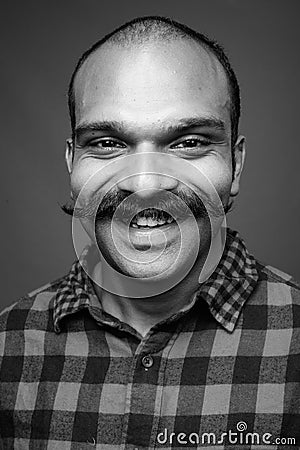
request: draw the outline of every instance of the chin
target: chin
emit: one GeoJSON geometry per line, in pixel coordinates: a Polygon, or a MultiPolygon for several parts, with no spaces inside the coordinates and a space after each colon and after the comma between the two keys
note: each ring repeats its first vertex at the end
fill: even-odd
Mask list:
{"type": "Polygon", "coordinates": [[[118,268],[119,272],[130,277],[144,279],[150,279],[155,277],[156,281],[161,280],[168,279],[174,272],[167,269],[171,266],[169,264],[165,264],[159,265],[156,264],[152,267],[147,264],[134,264],[136,265],[122,266],[118,268]]]}

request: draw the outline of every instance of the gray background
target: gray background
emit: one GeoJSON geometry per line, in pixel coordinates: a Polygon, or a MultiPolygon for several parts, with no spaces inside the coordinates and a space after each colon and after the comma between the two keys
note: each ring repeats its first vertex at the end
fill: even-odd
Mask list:
{"type": "Polygon", "coordinates": [[[60,211],[59,205],[69,198],[68,176],[64,163],[64,141],[70,135],[66,99],[68,81],[78,57],[95,41],[125,21],[140,15],[158,14],[170,16],[218,40],[227,50],[240,82],[243,108],[241,132],[246,135],[248,152],[241,192],[234,211],[229,215],[229,224],[240,231],[250,251],[262,261],[275,266],[300,279],[299,254],[299,154],[300,134],[299,111],[300,50],[299,1],[252,0],[190,1],[98,1],[7,1],[1,7],[1,148],[1,233],[2,269],[0,309],[16,300],[22,295],[66,273],[75,258],[70,231],[71,220],[60,211]]]}

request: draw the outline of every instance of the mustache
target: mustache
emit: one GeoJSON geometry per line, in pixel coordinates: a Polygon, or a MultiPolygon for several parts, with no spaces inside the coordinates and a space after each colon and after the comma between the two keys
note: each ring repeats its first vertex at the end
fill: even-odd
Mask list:
{"type": "Polygon", "coordinates": [[[131,220],[137,213],[149,208],[155,208],[166,212],[178,220],[186,218],[192,215],[197,219],[207,217],[208,214],[218,218],[231,209],[231,204],[221,208],[212,203],[209,198],[205,196],[205,203],[192,189],[188,188],[186,190],[168,191],[162,190],[146,198],[142,198],[136,193],[130,193],[116,189],[108,191],[103,197],[99,191],[93,195],[87,204],[81,207],[74,207],[75,199],[72,204],[61,205],[61,209],[67,214],[77,218],[82,218],[86,219],[94,217],[96,220],[116,218],[122,220],[131,220]]]}

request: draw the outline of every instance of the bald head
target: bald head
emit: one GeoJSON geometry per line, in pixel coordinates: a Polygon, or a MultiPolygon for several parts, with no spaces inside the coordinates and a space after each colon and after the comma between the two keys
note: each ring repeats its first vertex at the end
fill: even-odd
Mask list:
{"type": "Polygon", "coordinates": [[[78,62],[71,79],[68,93],[69,109],[71,121],[72,133],[74,131],[76,123],[75,92],[74,86],[77,74],[88,59],[97,52],[97,54],[102,46],[106,48],[115,45],[121,48],[128,49],[135,47],[141,48],[150,44],[161,43],[166,43],[178,40],[186,40],[193,41],[215,57],[224,70],[227,79],[230,102],[231,136],[233,145],[238,137],[238,125],[240,114],[240,98],[238,82],[229,61],[222,48],[216,42],[184,25],[165,17],[149,16],[135,19],[123,25],[107,35],[96,43],[82,55],[78,62]]]}

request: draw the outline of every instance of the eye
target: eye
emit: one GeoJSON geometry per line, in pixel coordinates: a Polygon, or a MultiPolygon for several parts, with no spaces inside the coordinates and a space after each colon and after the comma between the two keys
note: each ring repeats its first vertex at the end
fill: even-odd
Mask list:
{"type": "Polygon", "coordinates": [[[211,143],[211,141],[207,139],[203,138],[188,138],[176,144],[172,145],[172,148],[196,148],[209,146],[211,143]]]}
{"type": "Polygon", "coordinates": [[[89,141],[89,146],[98,148],[103,149],[122,148],[126,148],[126,145],[119,141],[115,139],[109,138],[102,138],[100,139],[94,140],[90,142],[89,141]]]}

